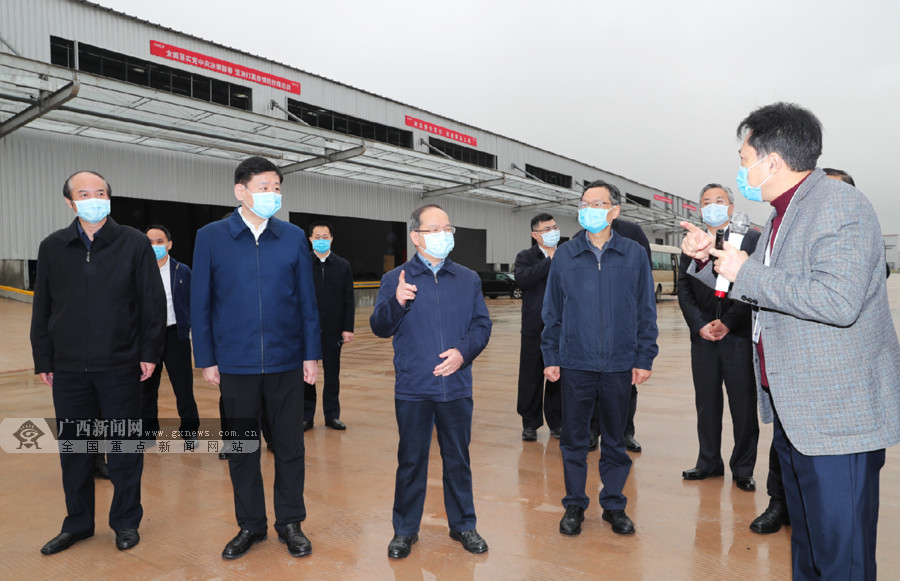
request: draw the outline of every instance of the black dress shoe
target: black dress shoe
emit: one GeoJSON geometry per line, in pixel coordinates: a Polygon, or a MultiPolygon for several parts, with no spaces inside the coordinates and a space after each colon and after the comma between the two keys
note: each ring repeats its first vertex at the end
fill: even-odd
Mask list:
{"type": "Polygon", "coordinates": [[[631,452],[640,453],[642,450],[642,446],[635,439],[632,435],[625,435],[626,449],[631,452]]]}
{"type": "Polygon", "coordinates": [[[560,439],[561,437],[561,429],[559,428],[553,428],[555,429],[550,429],[550,435],[554,437],[556,439],[560,439]]]}
{"type": "Polygon", "coordinates": [[[733,477],[734,482],[737,488],[742,490],[751,492],[756,490],[756,483],[754,477],[733,477]]]}
{"type": "Polygon", "coordinates": [[[93,536],[93,531],[84,533],[61,533],[46,543],[41,549],[41,553],[45,555],[51,555],[67,549],[77,542],[89,538],[93,536]]]}
{"type": "Polygon", "coordinates": [[[592,434],[590,438],[589,443],[588,449],[589,451],[593,451],[597,449],[598,447],[599,440],[599,436],[594,435],[592,434]]]}
{"type": "Polygon", "coordinates": [[[632,521],[626,514],[624,510],[604,510],[602,514],[602,519],[608,522],[612,525],[612,529],[614,533],[622,535],[633,534],[635,533],[635,528],[632,521]]]}
{"type": "Polygon", "coordinates": [[[581,525],[584,519],[584,508],[576,505],[570,505],[566,507],[566,511],[559,524],[559,530],[561,534],[568,535],[578,535],[581,531],[581,525]]]}
{"type": "Polygon", "coordinates": [[[683,471],[683,479],[688,480],[701,480],[713,477],[719,477],[724,475],[724,470],[709,472],[697,468],[693,468],[688,470],[683,471]]]}
{"type": "Polygon", "coordinates": [[[308,421],[304,421],[303,424],[303,428],[304,432],[311,430],[314,426],[314,422],[312,420],[308,421]]]}
{"type": "Polygon", "coordinates": [[[410,554],[412,545],[416,543],[419,535],[415,534],[411,536],[405,536],[395,535],[390,542],[388,548],[388,557],[394,559],[400,559],[405,558],[410,554]]]}
{"type": "Polygon", "coordinates": [[[488,550],[488,546],[486,542],[475,529],[471,529],[471,530],[459,532],[451,530],[449,534],[450,538],[460,542],[467,551],[476,554],[484,553],[488,550]]]}
{"type": "Polygon", "coordinates": [[[228,543],[223,551],[222,556],[225,559],[236,559],[246,554],[250,549],[253,544],[263,541],[267,539],[267,533],[254,533],[245,529],[241,529],[241,531],[228,543]]]}
{"type": "Polygon", "coordinates": [[[524,428],[522,434],[522,441],[535,441],[537,438],[537,433],[535,428],[524,428]]]}
{"type": "Polygon", "coordinates": [[[279,541],[286,544],[290,554],[295,557],[303,557],[311,554],[311,543],[302,531],[300,523],[290,523],[285,525],[283,531],[278,532],[279,541]]]}
{"type": "Polygon", "coordinates": [[[122,529],[115,531],[115,543],[118,550],[127,550],[137,545],[141,539],[137,529],[122,529]]]}
{"type": "Polygon", "coordinates": [[[779,502],[770,502],[768,508],[750,524],[750,530],[760,534],[769,534],[777,532],[784,525],[790,525],[790,520],[786,505],[779,502]]]}
{"type": "Polygon", "coordinates": [[[346,424],[339,419],[333,419],[331,420],[326,420],[325,425],[330,428],[341,431],[346,430],[347,428],[346,424]]]}

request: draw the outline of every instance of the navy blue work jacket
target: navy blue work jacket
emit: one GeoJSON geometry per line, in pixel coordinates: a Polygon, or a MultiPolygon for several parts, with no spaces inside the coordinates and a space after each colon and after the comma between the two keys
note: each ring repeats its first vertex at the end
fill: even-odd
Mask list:
{"type": "Polygon", "coordinates": [[[481,290],[480,277],[474,272],[447,259],[436,275],[415,255],[411,260],[385,274],[382,278],[370,324],[375,335],[384,338],[393,337],[395,376],[395,397],[400,400],[445,402],[472,396],[472,361],[485,349],[490,336],[492,324],[481,290]],[[438,355],[451,348],[459,349],[464,361],[462,367],[447,377],[438,377],[433,374],[434,368],[445,360],[438,355]],[[418,287],[415,300],[401,307],[395,296],[401,270],[405,272],[405,281],[418,287]]]}
{"type": "Polygon", "coordinates": [[[288,372],[302,367],[303,361],[321,359],[321,347],[318,314],[311,268],[309,244],[302,229],[272,217],[257,241],[237,210],[227,218],[207,225],[198,231],[195,244],[191,292],[191,315],[195,364],[202,369],[217,365],[220,372],[244,375],[288,372]]]}
{"type": "Polygon", "coordinates": [[[652,275],[646,254],[639,244],[613,232],[603,251],[599,268],[596,256],[589,246],[590,242],[583,230],[557,249],[550,268],[542,312],[545,327],[542,333],[542,349],[545,365],[595,372],[624,372],[634,368],[651,370],[653,360],[659,351],[656,342],[658,332],[652,275]]]}

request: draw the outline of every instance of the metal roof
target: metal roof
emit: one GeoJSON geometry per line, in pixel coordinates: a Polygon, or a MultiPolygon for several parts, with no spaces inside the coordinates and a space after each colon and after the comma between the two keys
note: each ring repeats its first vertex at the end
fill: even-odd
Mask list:
{"type": "MultiPolygon", "coordinates": [[[[238,161],[251,154],[269,157],[287,172],[304,171],[418,191],[423,198],[451,195],[509,205],[515,210],[550,208],[567,213],[576,213],[580,192],[500,170],[489,169],[437,155],[358,138],[288,120],[280,106],[271,102],[272,116],[240,110],[0,52],[0,137],[22,126],[40,130],[238,161]]],[[[672,224],[675,213],[630,203],[623,205],[623,217],[661,230],[672,224]]]]}

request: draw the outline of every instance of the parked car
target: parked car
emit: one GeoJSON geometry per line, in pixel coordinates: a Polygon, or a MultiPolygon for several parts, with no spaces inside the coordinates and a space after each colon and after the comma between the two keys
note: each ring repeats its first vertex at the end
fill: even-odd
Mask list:
{"type": "Polygon", "coordinates": [[[481,280],[483,296],[494,298],[498,296],[509,296],[515,299],[522,299],[522,290],[516,285],[513,273],[495,272],[479,272],[481,280]]]}

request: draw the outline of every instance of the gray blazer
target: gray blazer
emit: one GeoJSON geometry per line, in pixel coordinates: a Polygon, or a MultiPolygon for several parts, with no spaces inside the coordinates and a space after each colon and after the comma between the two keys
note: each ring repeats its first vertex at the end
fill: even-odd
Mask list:
{"type": "MultiPolygon", "coordinates": [[[[900,441],[900,350],[886,294],[884,244],[877,216],[869,201],[858,190],[838,180],[828,178],[820,168],[811,173],[796,192],[780,226],[769,266],[763,264],[774,214],[769,218],[760,240],[760,246],[740,270],[728,297],[751,304],[761,329],[770,392],[785,432],[796,449],[805,455],[827,455],[859,453],[888,447],[900,441]]],[[[759,361],[754,348],[760,411],[764,423],[774,421],[769,398],[759,387],[759,361]]],[[[715,284],[711,262],[698,274],[694,261],[687,272],[710,284],[715,284]]]]}

